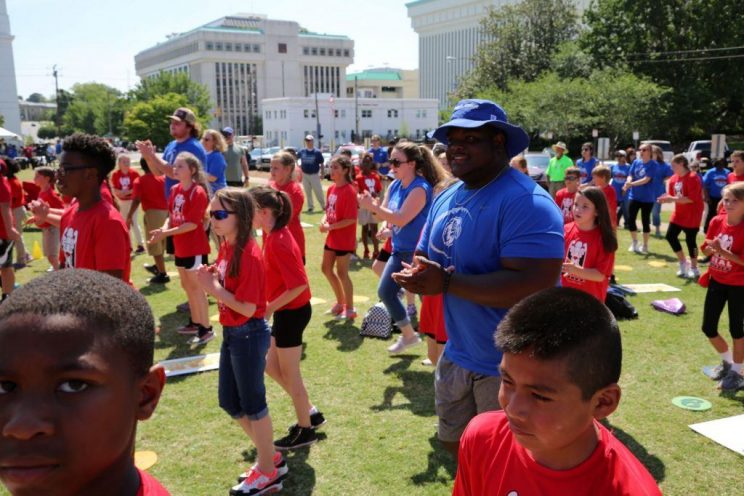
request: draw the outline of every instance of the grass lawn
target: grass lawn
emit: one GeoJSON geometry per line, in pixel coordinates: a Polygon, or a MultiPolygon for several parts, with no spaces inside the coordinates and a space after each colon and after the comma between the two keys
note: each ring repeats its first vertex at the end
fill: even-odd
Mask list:
{"type": "MultiPolygon", "coordinates": [[[[284,494],[352,495],[387,494],[443,495],[451,492],[455,466],[437,443],[433,397],[433,368],[420,365],[425,355],[424,345],[407,355],[391,358],[385,350],[390,342],[360,338],[358,332],[362,314],[376,301],[376,278],[365,261],[353,264],[352,275],[360,316],[354,324],[336,322],[322,314],[333,301],[331,289],[319,269],[324,238],[315,227],[306,230],[308,269],[313,295],[329,302],[313,306],[313,318],[305,333],[303,375],[312,401],[323,411],[328,421],[321,431],[321,441],[310,448],[289,453],[290,472],[284,486],[284,494]]],[[[630,298],[641,318],[620,323],[624,342],[623,397],[618,411],[608,419],[612,428],[653,473],[665,494],[740,494],[744,458],[689,430],[689,424],[743,413],[744,392],[734,397],[721,396],[713,383],[700,372],[701,367],[719,361],[700,329],[704,290],[694,283],[676,278],[676,261],[665,240],[652,239],[648,257],[626,252],[630,235],[622,230],[616,264],[632,268],[615,272],[620,283],[664,283],[681,288],[683,292],[642,294],[630,298]],[[706,412],[690,412],[671,405],[671,398],[681,395],[699,396],[712,402],[713,408],[706,412]],[[687,305],[687,314],[677,317],[652,310],[651,300],[680,297],[687,305]],[[665,267],[652,266],[648,262],[665,262],[665,267]]],[[[225,495],[239,473],[254,460],[255,452],[249,440],[217,405],[217,371],[170,379],[154,418],[139,425],[137,450],[154,450],[160,458],[151,471],[175,495],[225,495]]],[[[149,301],[162,330],[156,342],[156,360],[219,351],[220,338],[202,347],[192,348],[174,330],[188,319],[174,310],[176,305],[186,300],[171,260],[168,265],[173,281],[166,286],[147,286],[143,263],[152,263],[148,256],[136,256],[132,262],[132,279],[149,301]]],[[[277,438],[295,421],[290,399],[267,377],[268,400],[277,438]]],[[[16,274],[20,284],[43,274],[49,264],[40,259],[16,274]]],[[[322,214],[303,214],[303,221],[317,226],[322,214]]],[[[25,238],[29,247],[41,237],[38,231],[27,231],[25,238]]],[[[725,313],[721,330],[728,339],[725,313]]],[[[212,301],[210,314],[218,314],[212,301]]]]}

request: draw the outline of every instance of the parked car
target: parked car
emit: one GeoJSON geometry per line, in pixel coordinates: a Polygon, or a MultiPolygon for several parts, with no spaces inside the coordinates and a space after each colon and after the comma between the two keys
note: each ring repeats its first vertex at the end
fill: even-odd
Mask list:
{"type": "Polygon", "coordinates": [[[671,163],[671,161],[674,156],[674,152],[669,141],[657,140],[646,140],[641,142],[641,144],[647,144],[659,146],[662,150],[665,163],[671,163]]]}
{"type": "Polygon", "coordinates": [[[359,155],[367,150],[362,145],[356,145],[352,143],[350,143],[339,146],[334,154],[335,155],[339,154],[342,150],[350,150],[352,154],[352,161],[353,165],[357,166],[359,161],[359,155]]]}
{"type": "MultiPolygon", "coordinates": [[[[687,151],[683,153],[689,162],[698,161],[698,162],[703,158],[710,158],[711,154],[711,146],[712,144],[711,140],[700,140],[691,142],[687,151]]],[[[732,153],[726,143],[724,150],[724,156],[727,157],[732,153]]]]}
{"type": "Polygon", "coordinates": [[[282,150],[280,146],[274,146],[276,147],[264,148],[261,155],[260,162],[257,166],[259,170],[266,170],[266,171],[270,170],[270,165],[273,155],[282,150]]]}
{"type": "Polygon", "coordinates": [[[547,191],[548,189],[548,182],[546,172],[551,157],[548,153],[540,152],[525,152],[523,155],[527,162],[528,171],[531,178],[547,191]]]}

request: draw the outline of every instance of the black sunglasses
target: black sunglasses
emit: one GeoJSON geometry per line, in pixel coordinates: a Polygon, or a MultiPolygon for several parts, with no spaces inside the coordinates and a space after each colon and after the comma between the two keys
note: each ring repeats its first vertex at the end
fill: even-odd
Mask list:
{"type": "Polygon", "coordinates": [[[231,214],[235,214],[235,212],[234,211],[222,210],[213,210],[215,211],[210,211],[210,217],[216,220],[225,220],[231,214]]]}
{"type": "Polygon", "coordinates": [[[65,176],[70,172],[78,170],[88,169],[90,168],[94,168],[96,167],[91,165],[90,166],[86,166],[64,167],[59,167],[59,168],[55,170],[56,175],[59,176],[65,176]]]}
{"type": "Polygon", "coordinates": [[[410,160],[401,161],[397,159],[390,159],[389,162],[392,167],[398,167],[402,164],[410,162],[410,160]]]}

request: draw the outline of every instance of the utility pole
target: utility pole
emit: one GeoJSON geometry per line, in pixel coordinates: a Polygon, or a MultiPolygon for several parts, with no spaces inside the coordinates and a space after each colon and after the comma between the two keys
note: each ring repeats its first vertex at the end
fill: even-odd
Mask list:
{"type": "Polygon", "coordinates": [[[315,99],[316,127],[316,131],[318,143],[318,150],[322,150],[321,129],[320,121],[319,118],[319,114],[318,95],[317,91],[318,89],[316,86],[315,99]]]}
{"type": "Polygon", "coordinates": [[[59,93],[57,64],[53,65],[53,76],[55,80],[55,85],[56,107],[56,129],[58,138],[61,134],[60,109],[59,93]]]}
{"type": "Polygon", "coordinates": [[[358,96],[358,76],[354,76],[354,84],[355,106],[355,139],[354,141],[358,142],[359,138],[359,119],[358,96]]]}

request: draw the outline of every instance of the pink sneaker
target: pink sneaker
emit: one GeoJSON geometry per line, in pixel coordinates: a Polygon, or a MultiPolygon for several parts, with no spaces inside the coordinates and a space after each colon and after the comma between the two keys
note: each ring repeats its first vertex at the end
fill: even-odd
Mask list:
{"type": "Polygon", "coordinates": [[[337,316],[343,313],[345,308],[343,304],[336,303],[332,308],[325,312],[326,315],[330,315],[337,316]]]}

